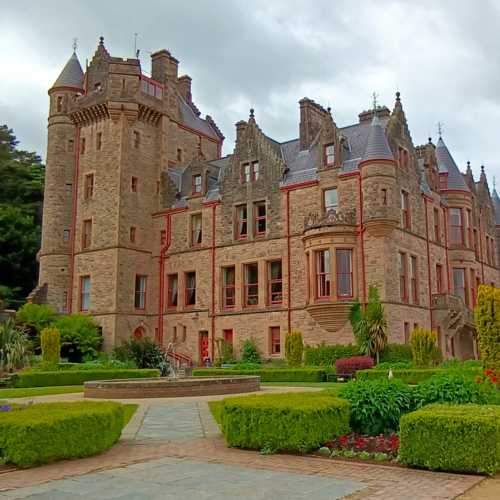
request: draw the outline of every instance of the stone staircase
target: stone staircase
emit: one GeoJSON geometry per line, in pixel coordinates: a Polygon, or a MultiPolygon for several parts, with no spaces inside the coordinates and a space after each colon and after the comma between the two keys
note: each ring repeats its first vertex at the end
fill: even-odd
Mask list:
{"type": "Polygon", "coordinates": [[[312,318],[325,330],[332,333],[336,332],[344,327],[347,322],[348,322],[349,314],[352,304],[351,302],[337,302],[333,303],[330,302],[326,303],[308,305],[306,309],[312,318]]]}

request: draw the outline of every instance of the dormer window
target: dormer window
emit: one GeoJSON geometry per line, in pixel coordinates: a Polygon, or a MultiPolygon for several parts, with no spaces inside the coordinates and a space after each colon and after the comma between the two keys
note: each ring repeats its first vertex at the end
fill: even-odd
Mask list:
{"type": "Polygon", "coordinates": [[[252,165],[252,180],[254,181],[258,180],[259,176],[259,162],[253,162],[252,165]]]}
{"type": "Polygon", "coordinates": [[[260,166],[258,160],[253,162],[245,163],[242,165],[241,178],[241,183],[248,183],[253,182],[259,179],[260,173],[260,166]]]}
{"type": "Polygon", "coordinates": [[[325,166],[330,167],[334,165],[335,161],[335,145],[333,143],[325,145],[324,150],[324,160],[325,166]]]}
{"type": "Polygon", "coordinates": [[[202,190],[202,176],[199,174],[195,175],[193,175],[192,182],[192,194],[201,194],[202,190]]]}
{"type": "Polygon", "coordinates": [[[404,168],[408,167],[409,159],[409,155],[408,150],[402,147],[398,147],[398,160],[399,166],[404,168]]]}

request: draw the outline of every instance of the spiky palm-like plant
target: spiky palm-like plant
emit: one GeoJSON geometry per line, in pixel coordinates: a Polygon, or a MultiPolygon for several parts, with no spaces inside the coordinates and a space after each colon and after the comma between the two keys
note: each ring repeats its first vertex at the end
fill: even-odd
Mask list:
{"type": "Polygon", "coordinates": [[[13,320],[8,320],[7,322],[0,326],[0,372],[5,371],[10,372],[17,368],[22,368],[27,363],[28,357],[28,338],[25,331],[16,327],[13,320]]]}

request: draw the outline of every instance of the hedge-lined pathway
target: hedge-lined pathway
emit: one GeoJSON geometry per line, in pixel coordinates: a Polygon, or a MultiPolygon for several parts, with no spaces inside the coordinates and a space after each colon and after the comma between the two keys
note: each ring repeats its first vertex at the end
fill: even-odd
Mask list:
{"type": "MultiPolygon", "coordinates": [[[[441,473],[291,455],[261,455],[257,452],[226,448],[205,401],[218,397],[201,397],[164,400],[138,400],[141,406],[123,433],[121,442],[103,455],[72,461],[66,461],[25,471],[17,471],[0,474],[0,499],[28,498],[35,500],[81,498],[105,499],[178,498],[187,497],[205,499],[261,499],[288,498],[292,500],[303,498],[327,499],[340,498],[359,499],[363,498],[398,499],[452,499],[462,494],[482,481],[483,477],[441,473]]],[[[467,500],[486,497],[475,496],[473,490],[467,494],[467,500]]],[[[56,399],[79,399],[82,397],[65,395],[56,399]]],[[[38,400],[54,400],[57,396],[46,396],[38,400]]],[[[282,393],[283,388],[268,389],[282,393]]]]}

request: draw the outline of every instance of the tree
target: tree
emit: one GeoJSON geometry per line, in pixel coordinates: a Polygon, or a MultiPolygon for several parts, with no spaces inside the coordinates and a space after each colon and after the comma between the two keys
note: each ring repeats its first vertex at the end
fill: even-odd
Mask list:
{"type": "Polygon", "coordinates": [[[439,361],[442,357],[441,352],[437,344],[437,333],[427,329],[417,328],[411,334],[410,342],[412,350],[412,357],[414,365],[419,368],[425,368],[431,366],[434,362],[439,361]]]}
{"type": "Polygon", "coordinates": [[[47,367],[56,367],[60,360],[60,331],[56,328],[50,327],[46,327],[41,331],[40,338],[41,342],[42,356],[43,364],[47,367]]]}
{"type": "Polygon", "coordinates": [[[478,290],[477,304],[475,310],[475,319],[480,355],[482,361],[485,368],[492,370],[498,375],[500,372],[500,289],[487,285],[481,285],[478,290]]]}
{"type": "Polygon", "coordinates": [[[291,367],[296,367],[302,365],[302,360],[304,347],[301,333],[297,330],[293,330],[286,335],[285,344],[285,353],[288,365],[291,367]]]}

